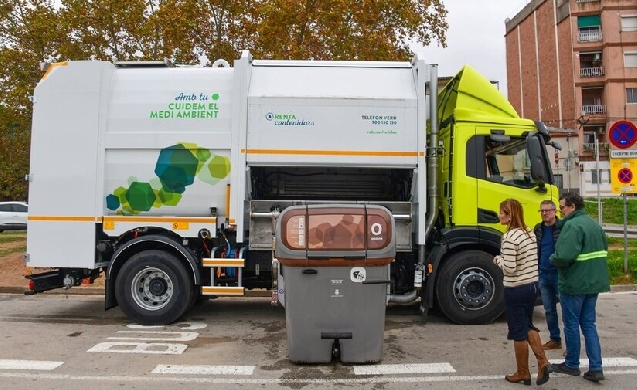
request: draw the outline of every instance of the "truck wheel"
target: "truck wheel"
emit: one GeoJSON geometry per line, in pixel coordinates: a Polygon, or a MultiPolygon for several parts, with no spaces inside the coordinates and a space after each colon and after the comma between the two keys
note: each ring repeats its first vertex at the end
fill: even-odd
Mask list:
{"type": "Polygon", "coordinates": [[[115,294],[119,305],[126,316],[140,324],[149,325],[165,325],[173,322],[183,315],[189,306],[193,295],[193,284],[192,277],[186,268],[174,255],[158,250],[147,250],[132,256],[122,267],[115,282],[115,294]]]}
{"type": "Polygon", "coordinates": [[[503,276],[502,271],[492,262],[493,256],[485,252],[474,250],[455,253],[445,262],[437,277],[435,290],[439,309],[451,320],[460,324],[488,324],[498,318],[504,311],[503,276]]]}

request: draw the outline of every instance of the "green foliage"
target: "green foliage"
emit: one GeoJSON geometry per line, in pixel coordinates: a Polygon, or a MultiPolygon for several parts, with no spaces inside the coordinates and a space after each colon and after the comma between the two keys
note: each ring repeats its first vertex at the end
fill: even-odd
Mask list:
{"type": "Polygon", "coordinates": [[[447,12],[441,0],[397,0],[393,1],[357,0],[99,0],[0,0],[0,101],[0,199],[26,199],[28,188],[23,178],[28,172],[32,104],[29,98],[42,75],[38,63],[72,60],[160,60],[166,57],[180,64],[197,64],[201,58],[234,60],[243,49],[251,50],[255,59],[273,59],[396,60],[408,60],[411,54],[409,43],[426,45],[435,40],[446,46],[447,12]]]}
{"type": "Polygon", "coordinates": [[[633,248],[628,251],[628,274],[624,273],[624,250],[610,250],[607,257],[609,273],[611,281],[611,284],[637,284],[637,248],[633,248]]]}
{"type": "MultiPolygon", "coordinates": [[[[601,198],[602,210],[602,223],[624,224],[623,200],[620,196],[616,198],[601,198]]],[[[627,215],[628,225],[637,225],[637,199],[633,197],[627,197],[627,215]]],[[[598,216],[598,207],[597,198],[585,198],[585,209],[588,214],[596,220],[598,216]]]]}
{"type": "MultiPolygon", "coordinates": [[[[624,238],[622,237],[607,237],[607,241],[609,246],[619,246],[623,247],[624,243],[624,238]]],[[[627,241],[628,245],[626,245],[630,248],[632,247],[637,248],[637,239],[628,239],[627,241]]]]}
{"type": "Polygon", "coordinates": [[[26,231],[6,231],[2,233],[0,233],[0,244],[15,242],[25,242],[26,238],[26,231]]]}

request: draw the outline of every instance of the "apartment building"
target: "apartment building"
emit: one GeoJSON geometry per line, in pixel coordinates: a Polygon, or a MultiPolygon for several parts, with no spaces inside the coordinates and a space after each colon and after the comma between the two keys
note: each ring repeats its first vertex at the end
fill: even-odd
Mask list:
{"type": "Polygon", "coordinates": [[[626,120],[637,124],[637,0],[531,0],[517,15],[505,21],[508,92],[509,100],[522,116],[545,122],[564,149],[556,153],[553,170],[563,189],[578,191],[583,195],[594,196],[599,192],[603,196],[611,196],[610,175],[608,130],[617,121],[626,120]]]}

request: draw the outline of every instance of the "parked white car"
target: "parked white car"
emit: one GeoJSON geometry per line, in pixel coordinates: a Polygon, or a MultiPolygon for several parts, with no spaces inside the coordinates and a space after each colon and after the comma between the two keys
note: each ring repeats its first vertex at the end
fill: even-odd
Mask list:
{"type": "Polygon", "coordinates": [[[26,202],[13,201],[8,202],[0,202],[0,232],[7,230],[26,230],[27,226],[28,206],[26,202]]]}

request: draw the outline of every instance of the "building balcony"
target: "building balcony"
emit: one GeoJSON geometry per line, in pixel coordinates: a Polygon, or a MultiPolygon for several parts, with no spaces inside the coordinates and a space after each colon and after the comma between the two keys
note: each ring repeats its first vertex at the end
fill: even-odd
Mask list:
{"type": "Polygon", "coordinates": [[[606,114],[606,106],[597,104],[595,105],[582,105],[581,110],[584,115],[602,115],[606,114]]]}
{"type": "Polygon", "coordinates": [[[604,67],[583,67],[585,68],[580,68],[580,76],[581,78],[602,77],[605,75],[605,71],[604,67]]]}
{"type": "MultiPolygon", "coordinates": [[[[582,154],[585,156],[595,156],[595,143],[583,143],[582,146],[582,154]]],[[[600,142],[598,143],[599,147],[599,152],[600,156],[607,155],[609,154],[610,146],[611,145],[607,142],[600,142]]]]}
{"type": "Polygon", "coordinates": [[[603,31],[600,30],[596,31],[580,31],[578,37],[578,42],[581,43],[598,42],[602,41],[602,32],[603,31]]]}

